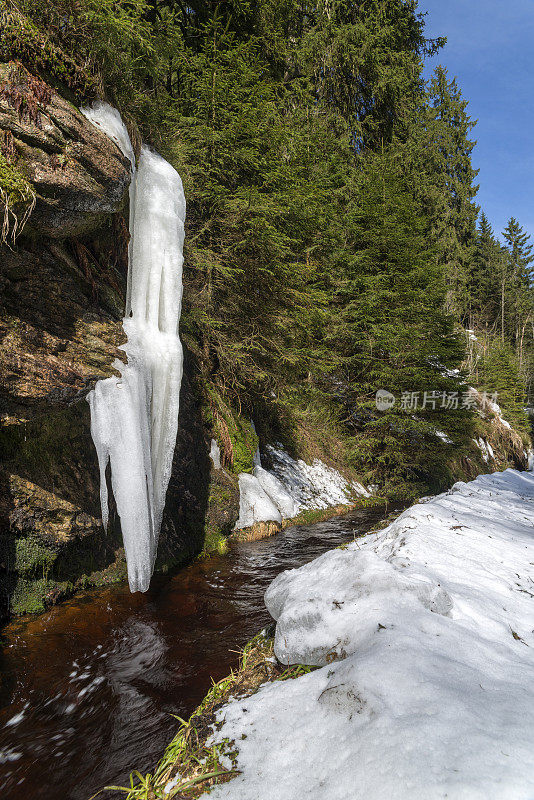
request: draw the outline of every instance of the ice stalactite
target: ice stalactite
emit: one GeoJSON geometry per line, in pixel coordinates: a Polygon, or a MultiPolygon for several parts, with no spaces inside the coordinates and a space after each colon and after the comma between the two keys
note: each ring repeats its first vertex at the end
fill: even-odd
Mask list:
{"type": "Polygon", "coordinates": [[[130,191],[130,240],[127,297],[123,325],[128,341],[123,347],[128,363],[114,362],[122,377],[112,377],[98,382],[88,397],[91,409],[91,430],[100,466],[102,517],[105,527],[108,520],[108,500],[105,472],[109,461],[111,468],[111,483],[120,518],[128,568],[128,578],[131,591],[147,591],[152,575],[176,440],[183,359],[178,327],[181,309],[185,200],[181,179],[173,167],[160,156],[146,147],[142,147],[137,170],[132,146],[125,127],[117,112],[106,104],[100,103],[83,111],[89,119],[115,141],[132,163],[132,185],[130,191]]]}

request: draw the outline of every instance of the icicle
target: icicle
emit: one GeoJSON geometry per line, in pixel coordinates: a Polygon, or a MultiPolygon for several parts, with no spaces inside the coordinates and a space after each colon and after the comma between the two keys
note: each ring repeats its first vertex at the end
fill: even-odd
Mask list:
{"type": "Polygon", "coordinates": [[[127,356],[127,364],[117,361],[114,366],[120,371],[121,379],[114,377],[99,381],[88,397],[91,409],[91,430],[100,466],[102,517],[105,526],[108,518],[108,502],[105,472],[108,460],[111,466],[111,483],[120,518],[128,567],[128,578],[131,591],[147,591],[152,575],[176,440],[183,360],[178,328],[181,309],[185,200],[180,176],[164,159],[146,147],[142,147],[137,174],[135,170],[135,156],[125,127],[118,113],[107,104],[99,103],[84,111],[85,115],[115,141],[132,163],[132,185],[130,189],[130,240],[127,301],[123,326],[129,340],[122,348],[127,356]]]}

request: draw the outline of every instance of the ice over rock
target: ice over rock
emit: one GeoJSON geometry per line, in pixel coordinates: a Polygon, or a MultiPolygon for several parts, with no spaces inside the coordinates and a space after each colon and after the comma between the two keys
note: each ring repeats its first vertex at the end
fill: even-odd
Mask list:
{"type": "Polygon", "coordinates": [[[103,525],[108,523],[108,494],[105,474],[108,461],[111,467],[111,483],[120,518],[128,569],[128,579],[131,592],[148,590],[154,564],[177,433],[180,388],[183,368],[182,347],[177,333],[181,309],[184,229],[186,203],[180,176],[169,163],[146,146],[142,147],[137,170],[132,146],[125,126],[116,110],[104,103],[98,103],[82,112],[116,143],[132,165],[132,183],[130,189],[130,234],[128,279],[125,315],[123,323],[128,342],[122,347],[127,358],[127,364],[117,360],[114,364],[121,376],[99,381],[88,397],[91,410],[91,431],[100,467],[100,489],[103,525]]]}

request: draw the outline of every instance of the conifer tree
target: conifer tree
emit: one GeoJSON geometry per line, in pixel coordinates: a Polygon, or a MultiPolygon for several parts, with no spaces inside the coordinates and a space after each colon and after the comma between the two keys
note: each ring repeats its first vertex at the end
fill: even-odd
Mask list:
{"type": "MultiPolygon", "coordinates": [[[[509,325],[511,329],[511,335],[515,342],[518,354],[520,371],[522,370],[526,330],[533,320],[534,302],[532,271],[531,265],[534,261],[533,246],[530,242],[530,236],[524,232],[522,228],[514,217],[512,217],[503,233],[508,253],[508,268],[509,304],[511,311],[509,325]]],[[[504,317],[505,299],[503,290],[502,308],[503,326],[503,339],[504,337],[504,317]]]]}
{"type": "Polygon", "coordinates": [[[506,257],[502,247],[495,237],[493,229],[485,213],[481,212],[474,244],[470,274],[468,284],[468,300],[469,304],[468,323],[469,328],[483,328],[487,331],[496,329],[497,323],[500,313],[501,278],[506,269],[506,257]]]}
{"type": "Polygon", "coordinates": [[[479,210],[475,202],[478,186],[473,183],[479,171],[472,167],[471,155],[476,142],[469,137],[476,124],[467,113],[468,101],[464,100],[455,78],[449,81],[446,69],[438,65],[430,82],[429,95],[431,118],[429,129],[431,135],[432,163],[435,184],[438,190],[438,199],[434,211],[434,234],[441,250],[440,258],[445,267],[447,279],[447,308],[464,319],[469,304],[467,288],[474,241],[476,220],[479,210]]]}
{"type": "Polygon", "coordinates": [[[434,247],[429,244],[427,221],[406,183],[398,153],[392,148],[373,157],[368,156],[358,177],[357,204],[348,213],[345,224],[351,233],[351,245],[333,312],[330,337],[330,351],[338,353],[337,369],[347,383],[346,422],[355,433],[353,443],[355,464],[368,471],[368,479],[381,485],[388,483],[390,491],[407,484],[414,486],[445,483],[442,447],[437,442],[436,429],[454,434],[466,420],[461,410],[451,411],[441,407],[443,395],[460,391],[460,382],[446,371],[457,366],[462,356],[462,348],[454,332],[452,318],[444,310],[444,282],[434,247]],[[375,395],[380,388],[391,392],[398,398],[395,406],[385,414],[376,410],[375,395]],[[415,407],[405,405],[407,396],[418,402],[415,407]],[[434,397],[435,403],[425,403],[425,397],[434,397]]]}

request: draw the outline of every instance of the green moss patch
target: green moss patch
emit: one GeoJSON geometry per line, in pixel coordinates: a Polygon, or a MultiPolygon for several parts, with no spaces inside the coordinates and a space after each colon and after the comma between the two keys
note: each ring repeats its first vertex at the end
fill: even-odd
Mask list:
{"type": "Polygon", "coordinates": [[[78,96],[95,95],[96,80],[59,47],[24,14],[10,3],[0,0],[0,28],[2,32],[0,39],[0,59],[7,61],[16,59],[33,71],[44,74],[48,77],[56,80],[59,85],[70,88],[78,96]]]}
{"type": "Polygon", "coordinates": [[[30,537],[26,538],[20,538],[15,541],[15,569],[19,575],[30,576],[40,576],[44,579],[47,578],[56,560],[57,554],[52,548],[45,545],[35,537],[30,537]]]}
{"type": "Polygon", "coordinates": [[[206,415],[208,422],[212,427],[221,451],[222,463],[236,474],[252,472],[254,467],[254,456],[259,445],[259,440],[249,420],[231,408],[223,400],[219,393],[214,390],[209,390],[209,408],[206,415]]]}

